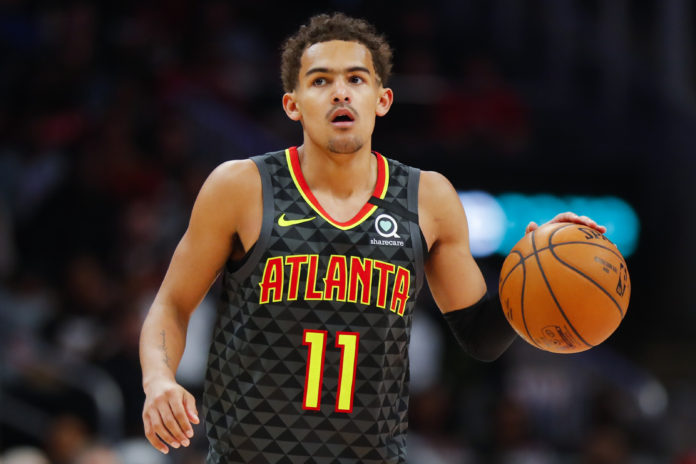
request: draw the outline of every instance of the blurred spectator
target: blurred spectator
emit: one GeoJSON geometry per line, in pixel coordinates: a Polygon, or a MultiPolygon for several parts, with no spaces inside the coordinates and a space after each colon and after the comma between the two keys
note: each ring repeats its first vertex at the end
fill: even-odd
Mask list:
{"type": "Polygon", "coordinates": [[[555,454],[536,436],[523,405],[510,398],[501,398],[497,403],[494,411],[491,434],[493,439],[491,450],[487,455],[486,462],[502,464],[551,464],[557,461],[555,454]]]}
{"type": "Polygon", "coordinates": [[[170,462],[169,456],[164,455],[160,452],[152,447],[145,438],[133,438],[118,443],[114,447],[120,458],[123,464],[166,464],[170,462]]]}
{"type": "Polygon", "coordinates": [[[71,414],[64,414],[58,416],[50,423],[46,440],[46,451],[51,460],[52,464],[71,464],[84,452],[93,440],[93,436],[88,425],[80,418],[71,414]]]}
{"type": "Polygon", "coordinates": [[[429,390],[442,381],[442,355],[444,348],[443,338],[445,335],[440,326],[433,321],[433,317],[423,308],[419,308],[414,317],[409,350],[410,378],[410,394],[418,394],[423,391],[429,390]]]}
{"type": "Polygon", "coordinates": [[[7,205],[4,201],[2,196],[0,196],[0,279],[7,278],[14,269],[16,264],[16,254],[13,233],[13,225],[14,221],[7,205]]]}
{"type": "Polygon", "coordinates": [[[462,440],[458,430],[452,427],[454,416],[454,396],[441,382],[430,384],[427,389],[419,391],[411,396],[409,407],[409,432],[407,437],[408,457],[408,462],[414,464],[424,463],[439,464],[466,464],[475,462],[474,455],[467,442],[462,440]]]}
{"type": "Polygon", "coordinates": [[[696,449],[694,449],[694,450],[681,455],[677,458],[676,463],[677,464],[696,464],[696,449]]]}
{"type": "Polygon", "coordinates": [[[93,444],[88,447],[79,454],[73,462],[76,464],[130,464],[121,460],[117,452],[106,446],[97,444],[93,444]]]}
{"type": "Polygon", "coordinates": [[[0,285],[0,353],[6,347],[10,347],[16,342],[23,340],[29,345],[34,344],[42,329],[54,313],[57,304],[55,291],[46,280],[28,269],[18,269],[0,285]]]}
{"type": "Polygon", "coordinates": [[[600,426],[590,431],[583,447],[581,464],[626,464],[631,462],[630,450],[627,436],[620,428],[612,426],[600,426]]]}
{"type": "Polygon", "coordinates": [[[7,464],[50,464],[50,462],[44,453],[40,449],[26,446],[21,446],[9,449],[0,455],[0,463],[7,464]]]}
{"type": "Polygon", "coordinates": [[[508,84],[497,70],[491,59],[486,57],[479,57],[463,62],[461,76],[449,91],[445,92],[432,108],[433,114],[434,132],[452,152],[470,151],[472,155],[481,150],[487,155],[511,156],[519,154],[525,147],[529,137],[529,119],[528,110],[520,95],[508,84]]]}

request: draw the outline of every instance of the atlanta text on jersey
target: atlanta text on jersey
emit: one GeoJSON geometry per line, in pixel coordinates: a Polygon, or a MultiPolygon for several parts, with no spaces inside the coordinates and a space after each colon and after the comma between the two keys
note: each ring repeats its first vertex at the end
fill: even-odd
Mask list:
{"type": "Polygon", "coordinates": [[[410,271],[403,267],[375,259],[336,255],[330,256],[324,272],[320,274],[318,254],[302,254],[268,258],[263,271],[259,304],[274,302],[297,300],[303,290],[303,300],[325,300],[344,301],[366,305],[375,304],[378,308],[386,309],[389,302],[389,310],[403,317],[409,294],[411,278],[410,271]],[[304,266],[306,270],[306,277],[302,290],[300,277],[304,266]],[[377,295],[372,294],[373,280],[377,285],[377,295]]]}

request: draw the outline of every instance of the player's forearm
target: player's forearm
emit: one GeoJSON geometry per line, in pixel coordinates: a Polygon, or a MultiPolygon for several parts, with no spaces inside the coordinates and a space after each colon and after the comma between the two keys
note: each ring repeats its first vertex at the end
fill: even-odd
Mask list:
{"type": "Polygon", "coordinates": [[[488,362],[493,361],[503,354],[516,338],[516,333],[506,319],[497,296],[490,296],[486,294],[479,302],[467,308],[448,312],[444,316],[460,345],[475,359],[488,362]]]}
{"type": "Polygon", "coordinates": [[[173,380],[184,351],[185,345],[187,322],[182,321],[174,308],[155,302],[149,312],[144,322],[140,338],[140,358],[143,377],[143,385],[145,389],[152,380],[163,377],[173,380]]]}

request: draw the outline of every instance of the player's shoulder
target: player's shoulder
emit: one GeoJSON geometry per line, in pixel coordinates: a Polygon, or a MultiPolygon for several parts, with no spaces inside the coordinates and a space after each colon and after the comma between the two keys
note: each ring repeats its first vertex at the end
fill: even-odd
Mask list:
{"type": "Polygon", "coordinates": [[[196,202],[199,210],[206,211],[211,214],[224,216],[226,212],[231,212],[236,218],[243,209],[256,207],[255,200],[261,198],[261,184],[260,175],[254,162],[249,159],[225,161],[212,170],[200,189],[196,202]]]}
{"type": "Polygon", "coordinates": [[[448,178],[444,175],[438,172],[432,171],[422,171],[420,179],[418,199],[419,215],[432,220],[438,223],[442,221],[448,221],[461,214],[465,214],[462,205],[458,192],[448,178]]]}
{"type": "Polygon", "coordinates": [[[237,159],[235,160],[229,160],[220,164],[212,171],[211,176],[220,181],[228,179],[229,180],[242,180],[242,178],[250,176],[259,178],[258,169],[252,159],[237,159]]]}
{"type": "Polygon", "coordinates": [[[213,169],[199,191],[192,214],[192,223],[199,224],[224,224],[225,229],[237,230],[240,224],[250,215],[261,209],[261,185],[260,176],[254,162],[250,159],[225,161],[213,169]]]}
{"type": "Polygon", "coordinates": [[[444,236],[449,236],[451,230],[459,230],[458,226],[466,223],[465,214],[460,200],[457,191],[447,177],[437,171],[421,171],[418,198],[419,224],[430,248],[444,236]]]}
{"type": "Polygon", "coordinates": [[[211,173],[206,181],[206,187],[217,191],[221,191],[227,193],[233,193],[238,192],[242,194],[261,186],[260,174],[256,165],[251,159],[242,159],[226,161],[218,165],[211,173]]]}
{"type": "Polygon", "coordinates": [[[457,193],[454,187],[447,177],[436,171],[421,171],[419,181],[419,204],[423,206],[434,207],[442,204],[442,201],[458,199],[457,193]]]}

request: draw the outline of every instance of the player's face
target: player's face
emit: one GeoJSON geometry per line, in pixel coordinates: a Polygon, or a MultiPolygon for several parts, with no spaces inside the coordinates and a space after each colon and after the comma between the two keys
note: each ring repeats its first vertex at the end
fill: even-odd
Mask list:
{"type": "Polygon", "coordinates": [[[293,92],[284,95],[283,100],[284,107],[289,117],[302,123],[304,131],[305,144],[312,144],[334,153],[355,153],[365,146],[370,147],[369,142],[375,125],[375,116],[381,116],[387,113],[393,99],[392,90],[383,88],[376,74],[370,51],[363,45],[356,42],[334,40],[314,44],[306,49],[302,56],[297,87],[293,92]]]}

